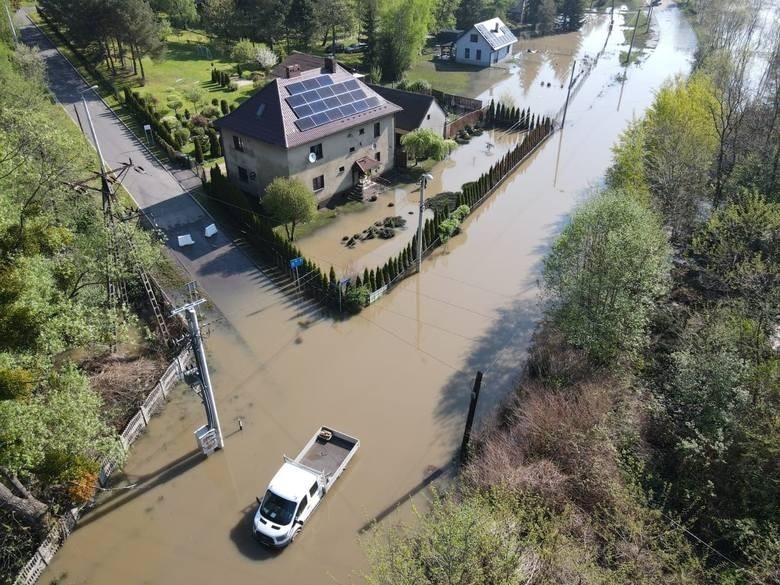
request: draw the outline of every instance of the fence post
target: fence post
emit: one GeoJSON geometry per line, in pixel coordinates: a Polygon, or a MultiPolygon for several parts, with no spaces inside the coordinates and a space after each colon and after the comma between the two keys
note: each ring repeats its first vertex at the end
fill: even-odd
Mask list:
{"type": "Polygon", "coordinates": [[[473,423],[482,380],[483,373],[481,371],[477,371],[471,396],[470,404],[460,452],[460,461],[462,466],[466,462],[469,456],[469,445],[471,430],[473,423]]]}

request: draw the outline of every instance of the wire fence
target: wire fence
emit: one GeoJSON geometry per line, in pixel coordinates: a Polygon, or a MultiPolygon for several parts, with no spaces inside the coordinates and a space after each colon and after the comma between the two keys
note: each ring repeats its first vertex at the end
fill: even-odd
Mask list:
{"type": "MultiPolygon", "coordinates": [[[[181,352],[171,363],[152,389],[120,435],[120,440],[126,452],[150,422],[150,417],[161,410],[174,385],[183,378],[185,372],[191,365],[191,353],[188,349],[181,352]]],[[[14,585],[31,585],[35,584],[54,556],[64,543],[73,530],[80,516],[82,508],[76,507],[69,510],[57,520],[39,547],[17,575],[14,585]]],[[[106,485],[111,474],[118,465],[117,461],[106,459],[101,463],[98,477],[101,487],[106,485]]]]}

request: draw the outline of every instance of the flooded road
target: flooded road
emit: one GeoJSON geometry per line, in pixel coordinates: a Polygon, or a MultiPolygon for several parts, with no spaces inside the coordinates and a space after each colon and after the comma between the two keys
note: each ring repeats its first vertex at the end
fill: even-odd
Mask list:
{"type": "MultiPolygon", "coordinates": [[[[424,264],[422,274],[406,280],[390,294],[351,320],[337,323],[320,317],[317,311],[281,295],[259,275],[256,288],[230,291],[230,274],[225,274],[225,289],[210,292],[225,316],[213,322],[207,344],[227,448],[206,460],[195,453],[194,430],[203,423],[202,408],[190,391],[180,391],[134,447],[125,469],[126,482],[139,487],[115,492],[85,519],[54,560],[42,583],[64,574],[67,584],[290,583],[362,582],[358,573],[366,567],[357,532],[362,526],[451,459],[458,446],[475,369],[485,372],[478,417],[485,418],[512,387],[539,312],[537,280],[541,261],[571,211],[601,179],[611,159],[611,147],[622,129],[651,103],[653,91],[673,75],[688,73],[695,48],[695,37],[675,7],[665,4],[655,12],[658,46],[638,65],[629,66],[625,83],[618,83],[620,50],[625,50],[623,33],[617,24],[605,51],[571,105],[565,130],[552,136],[498,192],[466,221],[465,231],[424,264]],[[286,453],[294,456],[322,423],[359,437],[363,447],[291,548],[277,554],[267,552],[251,541],[250,520],[256,501],[286,453]],[[243,418],[244,431],[238,431],[237,418],[243,418]]],[[[576,49],[598,45],[597,39],[583,39],[576,49]]],[[[588,34],[602,34],[602,25],[592,25],[588,34]]],[[[436,169],[435,180],[449,175],[436,169]]]]}

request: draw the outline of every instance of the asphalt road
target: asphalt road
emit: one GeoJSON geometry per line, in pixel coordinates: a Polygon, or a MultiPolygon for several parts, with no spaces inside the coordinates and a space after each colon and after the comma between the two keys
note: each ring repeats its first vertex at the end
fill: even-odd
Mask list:
{"type": "MultiPolygon", "coordinates": [[[[204,235],[204,228],[215,221],[191,196],[190,191],[200,185],[198,177],[191,171],[180,170],[172,172],[149,152],[134,135],[87,85],[78,73],[56,49],[53,43],[22,13],[26,24],[20,30],[21,40],[28,45],[38,47],[46,64],[49,87],[62,107],[92,142],[82,98],[86,99],[105,162],[109,168],[119,168],[132,160],[132,169],[125,174],[123,185],[139,206],[167,236],[167,245],[172,255],[223,314],[231,315],[242,312],[241,300],[236,298],[235,291],[255,289],[258,294],[267,295],[265,302],[279,302],[279,293],[248,256],[220,231],[217,235],[207,239],[204,235]],[[189,233],[196,243],[179,249],[177,236],[189,233]]],[[[95,171],[99,167],[95,159],[95,171]]]]}

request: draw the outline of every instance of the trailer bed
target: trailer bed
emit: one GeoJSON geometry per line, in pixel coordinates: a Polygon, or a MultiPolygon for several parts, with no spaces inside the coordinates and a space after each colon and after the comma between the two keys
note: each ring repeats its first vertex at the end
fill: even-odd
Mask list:
{"type": "Polygon", "coordinates": [[[333,475],[339,468],[355,446],[355,442],[340,436],[335,432],[330,440],[326,441],[319,437],[314,442],[307,450],[300,455],[299,462],[308,467],[321,471],[327,476],[333,475]]]}

